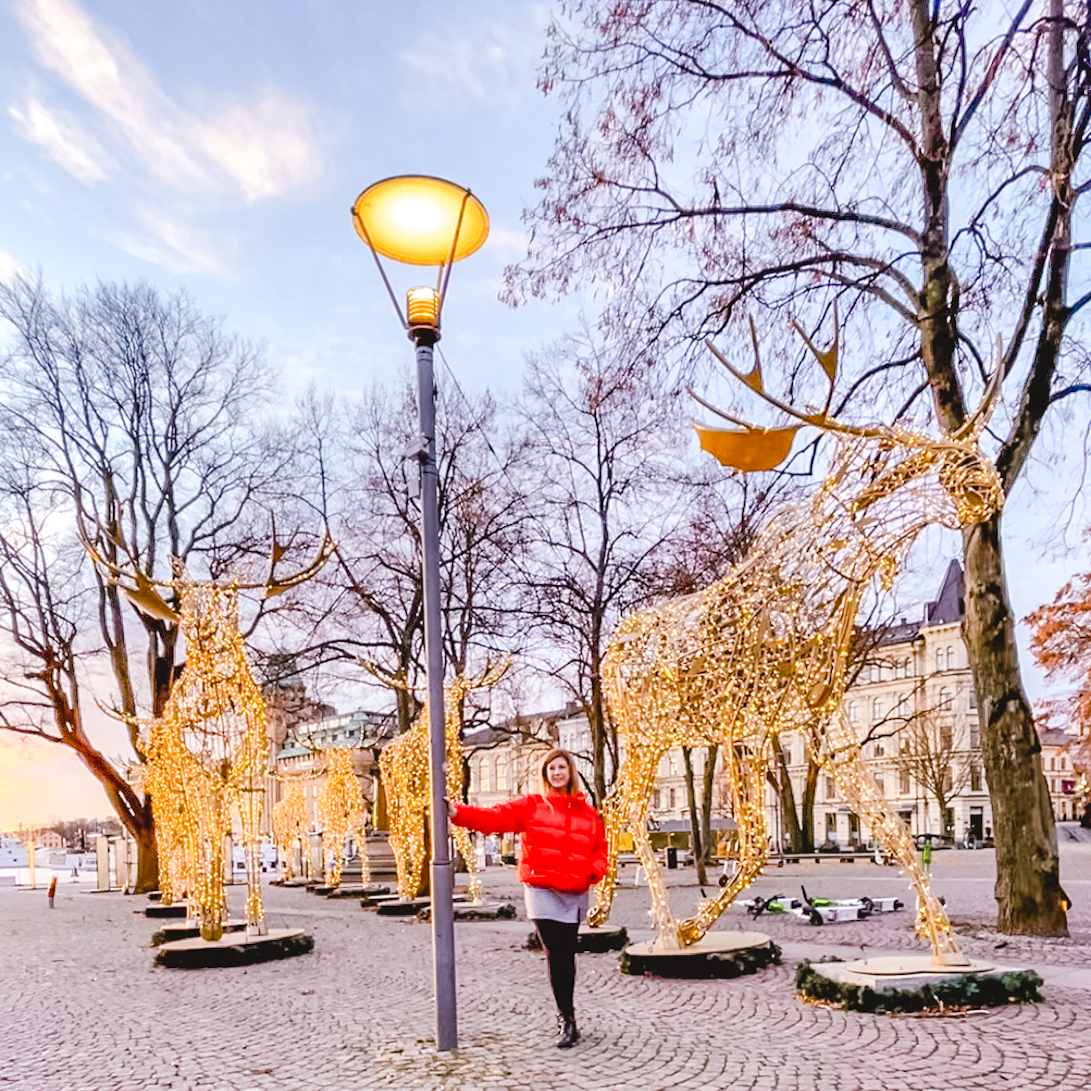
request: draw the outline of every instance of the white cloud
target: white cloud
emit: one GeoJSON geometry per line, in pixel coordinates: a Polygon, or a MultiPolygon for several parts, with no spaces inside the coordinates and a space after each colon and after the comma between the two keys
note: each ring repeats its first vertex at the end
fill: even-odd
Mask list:
{"type": "Polygon", "coordinates": [[[399,59],[409,72],[409,92],[420,96],[432,112],[456,105],[466,98],[474,102],[506,102],[513,108],[534,91],[533,80],[527,76],[535,71],[541,55],[542,31],[550,16],[546,5],[519,5],[517,17],[507,24],[483,16],[472,26],[460,26],[458,32],[439,27],[420,32],[415,38],[413,48],[400,54],[399,59]]]}
{"type": "Polygon", "coordinates": [[[109,160],[93,138],[80,128],[71,116],[59,111],[52,111],[36,99],[29,99],[21,106],[12,106],[9,111],[16,124],[17,130],[24,138],[45,148],[57,163],[79,181],[89,184],[104,180],[108,177],[109,160]]]}
{"type": "Polygon", "coordinates": [[[165,267],[178,274],[197,272],[209,273],[221,277],[229,277],[234,271],[237,247],[234,238],[220,230],[211,231],[194,228],[179,220],[170,218],[161,209],[151,213],[138,213],[143,233],[124,232],[116,241],[121,248],[136,257],[165,267]]]}
{"type": "MultiPolygon", "coordinates": [[[[73,0],[20,0],[17,14],[28,30],[39,62],[56,73],[97,112],[120,146],[144,165],[157,179],[179,189],[209,194],[240,193],[249,201],[283,194],[310,180],[318,173],[320,158],[306,109],[278,92],[266,92],[254,101],[207,106],[201,116],[175,103],[162,89],[129,47],[97,25],[73,0]]],[[[46,145],[65,169],[86,182],[88,155],[59,157],[56,142],[46,145]]]]}
{"type": "Polygon", "coordinates": [[[23,273],[23,269],[14,257],[5,251],[0,250],[0,283],[9,283],[15,280],[17,276],[23,273]]]}

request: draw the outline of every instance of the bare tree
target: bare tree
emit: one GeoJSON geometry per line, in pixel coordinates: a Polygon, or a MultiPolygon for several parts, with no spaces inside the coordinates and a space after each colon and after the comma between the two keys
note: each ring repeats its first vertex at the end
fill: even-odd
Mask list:
{"type": "Polygon", "coordinates": [[[891,760],[896,769],[911,776],[937,804],[943,834],[949,831],[948,813],[952,802],[970,782],[972,767],[964,740],[951,719],[943,716],[941,711],[933,710],[910,718],[897,734],[897,751],[891,760]]]}
{"type": "MultiPolygon", "coordinates": [[[[815,326],[838,297],[857,367],[849,402],[887,408],[891,418],[931,416],[949,434],[962,429],[989,368],[997,333],[1006,416],[994,424],[996,467],[1010,496],[1053,405],[1087,388],[1078,324],[1091,294],[1071,294],[1068,283],[1089,244],[1077,235],[1091,106],[1087,7],[1072,0],[1023,0],[1005,7],[940,0],[837,0],[817,7],[799,0],[641,0],[571,0],[553,25],[541,87],[561,95],[566,111],[539,205],[528,214],[533,238],[527,260],[508,273],[508,299],[562,292],[589,282],[605,285],[610,330],[640,328],[660,350],[695,348],[707,337],[734,331],[743,310],[792,313],[815,326]]],[[[1018,674],[1013,620],[1003,572],[1002,517],[999,513],[964,533],[966,584],[965,636],[979,698],[984,762],[994,813],[998,861],[998,926],[1008,932],[1062,934],[1067,930],[1054,832],[1032,716],[1018,674]]]]}
{"type": "Polygon", "coordinates": [[[588,332],[568,337],[528,364],[519,410],[529,438],[529,457],[523,486],[535,509],[534,540],[523,580],[528,591],[525,615],[548,646],[549,671],[585,712],[590,726],[595,797],[601,802],[618,766],[617,736],[607,717],[601,671],[607,641],[618,619],[647,597],[660,550],[685,520],[683,490],[669,487],[678,480],[678,458],[685,442],[675,423],[675,410],[669,398],[649,396],[634,367],[601,354],[588,332]]]}
{"type": "MultiPolygon", "coordinates": [[[[390,690],[396,703],[399,733],[408,730],[420,709],[416,693],[423,677],[423,604],[420,526],[416,469],[411,453],[415,437],[413,391],[376,385],[357,404],[337,410],[330,399],[310,394],[300,407],[301,471],[310,505],[324,520],[338,546],[336,561],[322,578],[320,592],[299,607],[308,635],[299,663],[336,661],[369,666],[371,675],[390,690]]],[[[453,676],[484,670],[521,644],[513,613],[514,582],[523,545],[526,505],[513,477],[521,455],[522,442],[508,433],[494,400],[487,395],[471,400],[452,390],[438,402],[439,501],[444,659],[453,676]]],[[[474,694],[460,710],[471,724],[477,717],[474,694]]]]}
{"type": "Polygon", "coordinates": [[[154,888],[158,872],[151,805],[136,780],[95,741],[92,706],[97,703],[125,724],[137,766],[139,717],[160,716],[179,668],[176,622],[133,610],[114,583],[92,565],[82,542],[144,581],[170,578],[170,558],[203,565],[214,577],[246,558],[255,546],[254,506],[262,488],[277,472],[277,460],[251,425],[272,388],[269,370],[253,347],[226,334],[218,321],[201,315],[185,295],[163,297],[150,285],[100,285],[57,300],[38,282],[20,280],[0,287],[0,315],[11,337],[0,363],[0,424],[6,439],[0,458],[0,629],[2,635],[0,728],[69,746],[99,781],[122,822],[138,844],[138,888],[154,888]]]}

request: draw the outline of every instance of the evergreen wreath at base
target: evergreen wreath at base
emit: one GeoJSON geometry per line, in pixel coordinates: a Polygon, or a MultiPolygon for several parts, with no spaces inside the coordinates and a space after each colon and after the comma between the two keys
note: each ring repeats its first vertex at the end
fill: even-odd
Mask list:
{"type": "Polygon", "coordinates": [[[314,949],[314,937],[302,934],[242,945],[234,945],[210,943],[202,946],[179,949],[161,948],[155,959],[156,965],[182,969],[193,969],[250,965],[256,963],[293,957],[309,953],[314,949]]]}
{"type": "Polygon", "coordinates": [[[628,949],[622,951],[619,960],[619,968],[622,973],[636,975],[648,974],[662,977],[692,979],[709,979],[732,978],[753,974],[771,965],[779,964],[781,960],[781,948],[771,941],[765,945],[732,952],[709,952],[705,954],[655,955],[651,956],[631,955],[628,949]]]}
{"type": "MultiPolygon", "coordinates": [[[[809,960],[804,960],[797,967],[795,981],[797,994],[801,999],[824,1002],[839,1006],[842,1010],[884,1015],[969,1008],[997,1007],[1013,1003],[1039,1002],[1042,998],[1038,989],[1044,982],[1035,971],[1016,971],[991,976],[970,974],[931,984],[924,984],[917,990],[873,989],[869,986],[836,982],[814,970],[809,960]]],[[[824,963],[841,960],[823,959],[824,963]]]]}

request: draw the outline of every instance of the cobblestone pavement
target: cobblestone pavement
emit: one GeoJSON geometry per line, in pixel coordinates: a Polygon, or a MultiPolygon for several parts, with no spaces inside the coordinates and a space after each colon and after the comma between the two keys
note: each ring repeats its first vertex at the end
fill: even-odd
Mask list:
{"type": "MultiPolygon", "coordinates": [[[[992,852],[936,853],[936,883],[973,954],[1038,969],[1046,977],[1045,1002],[956,1018],[876,1017],[808,1006],[793,998],[792,961],[833,952],[849,957],[919,947],[908,931],[909,911],[857,923],[814,928],[790,918],[762,917],[757,925],[785,948],[786,964],[743,980],[687,982],[618,974],[616,954],[580,955],[577,1003],[583,1041],[572,1051],[557,1051],[543,956],[523,949],[530,927],[523,921],[457,924],[459,1049],[445,1055],[434,1052],[430,927],[364,912],[353,902],[325,902],[300,890],[267,890],[270,924],[306,927],[317,940],[314,954],[286,961],[238,969],[182,971],[154,968],[150,938],[158,925],[141,914],[143,899],[62,888],[51,912],[44,891],[0,891],[0,1087],[31,1091],[144,1091],[148,1089],[251,1091],[398,1089],[665,1089],[928,1091],[950,1088],[1027,1091],[1086,1087],[1091,1081],[1091,850],[1091,844],[1066,851],[1063,875],[1074,904],[1071,940],[1033,941],[996,936],[991,929],[992,852]]],[[[755,892],[796,894],[801,883],[813,894],[898,893],[906,884],[891,868],[827,862],[768,869],[755,886],[755,892]]],[[[614,917],[638,939],[648,938],[646,888],[632,885],[634,868],[624,869],[614,917]]],[[[700,895],[690,869],[669,874],[677,910],[685,912],[700,895]]],[[[512,871],[488,870],[487,889],[521,903],[512,871]]],[[[727,929],[755,927],[740,907],[720,922],[727,929]]]]}

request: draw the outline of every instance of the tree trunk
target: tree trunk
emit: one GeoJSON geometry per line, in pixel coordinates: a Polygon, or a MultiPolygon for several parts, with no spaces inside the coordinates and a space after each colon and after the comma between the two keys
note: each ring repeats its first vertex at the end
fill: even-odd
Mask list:
{"type": "Polygon", "coordinates": [[[701,832],[702,856],[706,866],[711,861],[712,855],[713,839],[711,825],[715,770],[719,749],[717,744],[708,746],[702,780],[703,786],[701,805],[701,832]]]}
{"type": "Polygon", "coordinates": [[[802,852],[813,852],[815,847],[814,824],[814,807],[820,767],[813,757],[809,755],[802,805],[801,821],[802,833],[802,852]]]}
{"type": "Polygon", "coordinates": [[[783,829],[791,851],[796,854],[813,850],[813,837],[810,846],[806,844],[804,833],[796,808],[795,794],[782,748],[779,744],[775,747],[776,770],[770,772],[770,781],[777,792],[781,808],[783,829]]]}
{"type": "Polygon", "coordinates": [[[701,886],[707,885],[707,876],[698,815],[692,764],[692,748],[683,746],[684,774],[691,828],[691,841],[698,881],[701,886]]]}
{"type": "Polygon", "coordinates": [[[1003,572],[1000,545],[1001,515],[997,515],[964,533],[966,603],[964,636],[977,693],[983,763],[991,801],[996,850],[998,930],[1005,933],[1056,936],[1067,935],[1066,897],[1060,885],[1056,833],[1046,781],[1041,770],[1040,746],[1032,715],[1023,692],[1017,663],[1014,629],[1003,572]]]}

